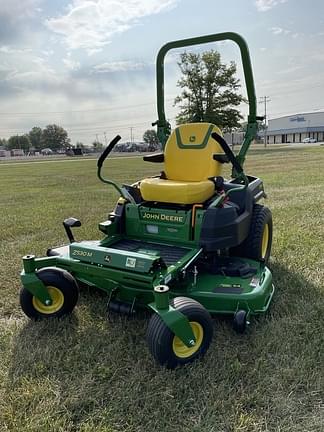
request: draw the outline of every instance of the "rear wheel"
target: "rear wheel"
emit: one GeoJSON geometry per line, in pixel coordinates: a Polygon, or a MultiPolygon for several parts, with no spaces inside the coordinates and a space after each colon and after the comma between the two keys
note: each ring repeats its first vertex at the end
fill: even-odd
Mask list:
{"type": "Polygon", "coordinates": [[[45,305],[40,300],[24,287],[21,289],[20,296],[20,305],[25,314],[30,318],[36,320],[45,319],[54,317],[58,318],[72,313],[78,299],[78,286],[74,278],[65,270],[53,268],[45,268],[38,271],[37,275],[44,284],[52,300],[51,305],[45,305]]]}
{"type": "Polygon", "coordinates": [[[249,233],[246,239],[238,246],[231,250],[232,255],[259,260],[263,260],[267,263],[270,257],[272,242],[272,238],[273,228],[271,211],[266,207],[259,204],[254,205],[249,233]]]}
{"type": "Polygon", "coordinates": [[[164,322],[160,316],[156,313],[151,317],[148,327],[147,334],[147,342],[151,353],[157,362],[166,367],[172,369],[179,365],[190,363],[205,354],[210,344],[213,333],[213,326],[211,317],[207,310],[199,303],[192,299],[184,297],[176,297],[169,304],[185,315],[188,319],[196,340],[196,344],[192,347],[187,347],[169,328],[164,322]]]}

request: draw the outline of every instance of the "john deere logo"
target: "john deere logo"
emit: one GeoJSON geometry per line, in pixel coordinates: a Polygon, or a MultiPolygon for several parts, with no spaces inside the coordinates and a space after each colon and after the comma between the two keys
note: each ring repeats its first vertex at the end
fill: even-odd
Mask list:
{"type": "Polygon", "coordinates": [[[110,255],[106,255],[104,258],[105,261],[109,263],[111,260],[111,256],[110,255]]]}
{"type": "Polygon", "coordinates": [[[189,140],[192,144],[193,143],[196,141],[196,136],[192,135],[193,136],[190,136],[189,140]]]}
{"type": "Polygon", "coordinates": [[[164,214],[154,213],[144,212],[142,216],[143,219],[146,219],[155,221],[161,221],[176,222],[183,223],[183,216],[174,215],[164,214]]]}

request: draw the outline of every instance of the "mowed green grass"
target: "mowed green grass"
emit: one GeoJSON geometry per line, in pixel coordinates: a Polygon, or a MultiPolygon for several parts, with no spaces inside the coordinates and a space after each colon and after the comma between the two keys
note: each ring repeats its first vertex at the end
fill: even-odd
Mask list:
{"type": "MultiPolygon", "coordinates": [[[[66,242],[61,220],[69,216],[79,217],[83,224],[75,233],[77,239],[98,238],[97,223],[105,219],[117,196],[114,191],[97,180],[95,161],[79,160],[38,164],[0,165],[1,248],[0,345],[0,431],[88,431],[219,432],[281,431],[302,432],[323,431],[324,316],[323,257],[324,147],[253,151],[246,164],[248,172],[263,178],[269,197],[265,204],[272,209],[274,222],[274,238],[271,265],[276,291],[270,310],[266,315],[253,320],[246,334],[240,337],[233,332],[230,319],[214,318],[215,336],[204,360],[174,371],[164,370],[155,364],[147,349],[145,339],[147,316],[143,315],[131,319],[116,316],[108,318],[106,312],[106,294],[83,288],[78,306],[70,320],[32,323],[23,314],[17,301],[20,283],[21,256],[28,253],[43,255],[48,247],[66,242]]],[[[160,170],[153,164],[146,164],[138,159],[110,160],[105,172],[119,182],[130,182],[160,170]]]]}

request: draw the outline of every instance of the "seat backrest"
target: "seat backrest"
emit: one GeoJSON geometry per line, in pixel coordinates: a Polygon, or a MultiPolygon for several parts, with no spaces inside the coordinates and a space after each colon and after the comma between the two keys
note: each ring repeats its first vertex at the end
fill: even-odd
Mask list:
{"type": "Polygon", "coordinates": [[[210,123],[191,123],[178,126],[171,134],[166,144],[164,152],[164,170],[167,179],[171,180],[195,182],[206,180],[211,177],[219,176],[221,173],[222,164],[213,159],[213,154],[220,153],[224,153],[220,146],[211,136],[211,132],[216,132],[221,135],[223,135],[218,127],[210,123]]]}

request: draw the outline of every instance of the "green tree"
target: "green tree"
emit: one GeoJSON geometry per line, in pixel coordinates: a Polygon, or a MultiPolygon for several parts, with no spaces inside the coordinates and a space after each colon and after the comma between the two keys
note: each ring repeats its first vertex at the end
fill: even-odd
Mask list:
{"type": "Polygon", "coordinates": [[[6,149],[8,145],[8,141],[4,138],[2,139],[0,139],[0,147],[2,147],[6,149]]]}
{"type": "Polygon", "coordinates": [[[66,130],[55,124],[46,126],[42,133],[41,142],[42,148],[49,148],[54,151],[68,148],[70,145],[70,139],[68,138],[68,134],[66,130]]]}
{"type": "Polygon", "coordinates": [[[102,150],[104,146],[101,142],[97,141],[93,141],[92,146],[95,152],[98,152],[102,150]]]}
{"type": "Polygon", "coordinates": [[[189,122],[202,121],[214,123],[226,131],[240,126],[240,120],[243,118],[239,111],[236,107],[245,100],[243,96],[237,93],[240,87],[239,80],[235,77],[236,71],[236,66],[233,61],[228,65],[222,63],[220,54],[215,49],[201,53],[189,53],[185,52],[180,55],[180,61],[178,64],[182,73],[182,77],[177,84],[182,90],[181,95],[176,97],[174,104],[180,106],[180,111],[176,118],[177,124],[189,122]]]}
{"type": "Polygon", "coordinates": [[[158,137],[156,131],[152,129],[153,130],[146,130],[143,135],[143,141],[149,144],[149,151],[153,151],[160,147],[160,145],[158,137]]]}
{"type": "Polygon", "coordinates": [[[25,151],[26,152],[30,150],[31,144],[29,137],[27,134],[25,134],[20,136],[18,135],[11,136],[8,140],[8,144],[7,147],[9,150],[16,149],[21,149],[25,151]]]}
{"type": "Polygon", "coordinates": [[[29,133],[28,135],[31,143],[31,146],[37,150],[41,150],[42,148],[42,129],[39,127],[33,127],[29,133]]]}

